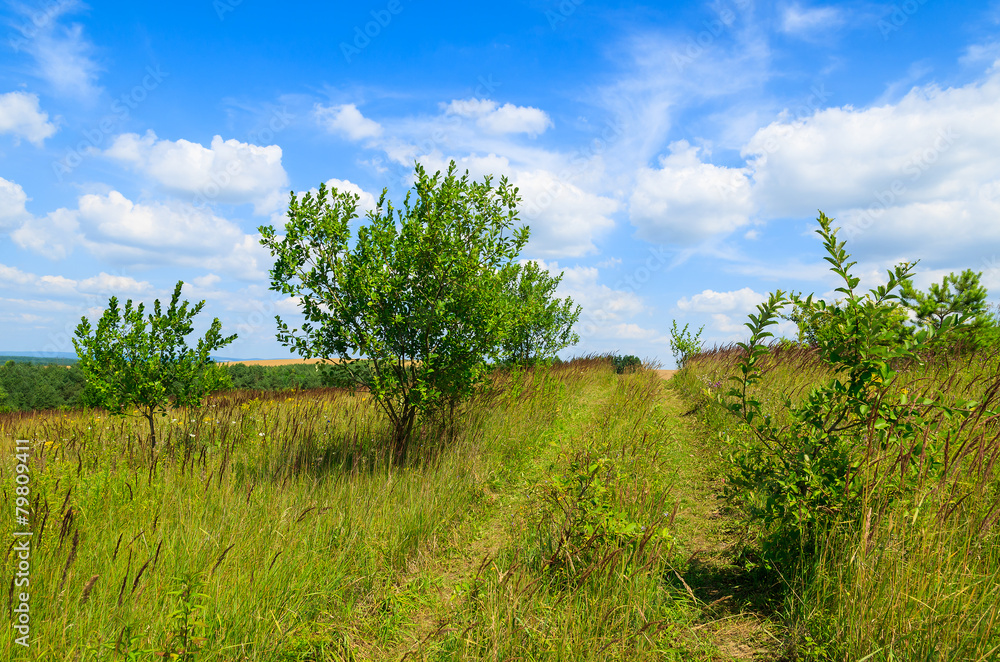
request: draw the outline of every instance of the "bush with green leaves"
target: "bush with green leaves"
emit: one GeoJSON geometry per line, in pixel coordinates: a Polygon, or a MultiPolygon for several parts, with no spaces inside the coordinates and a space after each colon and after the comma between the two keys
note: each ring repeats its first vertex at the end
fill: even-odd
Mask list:
{"type": "Polygon", "coordinates": [[[84,316],[76,329],[73,341],[81,367],[88,380],[84,398],[87,404],[104,407],[113,415],[125,416],[135,408],[149,423],[151,453],[156,445],[154,417],[157,412],[165,417],[170,406],[197,407],[208,393],[229,386],[225,371],[213,363],[208,354],[233,342],[238,336],[221,337],[221,322],[216,318],[195,349],[188,348],[184,338],[194,330],[191,321],[204,307],[205,300],[188,310],[189,301],[178,305],[183,282],[178,280],[168,309],[162,313],[159,299],[154,302],[154,312],[144,318],[144,303],[134,308],[130,298],[123,311],[119,310],[117,297],[112,297],[95,330],[84,316]]]}
{"type": "Polygon", "coordinates": [[[844,283],[836,291],[845,296],[836,307],[819,300],[776,292],[749,317],[750,340],[738,344],[744,353],[734,385],[721,399],[740,420],[744,433],[731,440],[728,454],[732,466],[727,481],[727,495],[741,506],[748,524],[763,525],[762,542],[764,563],[782,571],[808,557],[818,534],[838,522],[858,522],[862,503],[883,503],[905,496],[916,483],[942,469],[938,446],[948,443],[927,432],[934,417],[968,417],[976,403],[944,403],[931,399],[911,403],[906,392],[892,389],[898,366],[920,361],[919,350],[926,348],[935,331],[945,331],[963,320],[945,316],[939,329],[925,328],[907,338],[900,338],[896,328],[898,286],[910,276],[912,264],[904,263],[888,272],[888,283],[863,294],[856,290],[860,280],[849,272],[853,265],[826,216],[820,212],[820,230],[832,269],[844,283]],[[782,308],[791,302],[829,332],[816,336],[819,356],[837,377],[810,392],[802,402],[794,405],[786,395],[782,421],[766,412],[754,391],[770,349],[765,342],[782,308]]]}
{"type": "Polygon", "coordinates": [[[678,328],[676,320],[672,322],[670,345],[678,368],[682,370],[690,358],[702,351],[703,345],[701,339],[701,334],[704,330],[704,326],[700,327],[697,333],[688,332],[689,324],[685,324],[682,330],[678,328]]]}
{"type": "Polygon", "coordinates": [[[632,372],[641,368],[642,366],[642,361],[639,357],[632,355],[621,356],[615,355],[611,357],[613,365],[617,374],[623,374],[627,372],[632,372]]]}
{"type": "MultiPolygon", "coordinates": [[[[511,283],[525,283],[517,258],[528,240],[528,227],[518,225],[517,192],[503,177],[495,188],[489,176],[479,183],[458,175],[454,161],[446,173],[429,174],[417,164],[414,186],[398,209],[383,194],[352,242],[351,222],[357,218],[358,195],[321,186],[317,194],[291,197],[283,237],[272,226],[261,226],[261,242],[277,258],[270,273],[272,289],[300,299],[305,320],[301,329],[291,329],[277,315],[278,340],[304,357],[337,358],[349,366],[360,357],[369,360],[370,378],[366,385],[392,426],[391,450],[398,460],[404,459],[417,417],[451,410],[485,383],[489,361],[502,361],[502,349],[513,341],[520,356],[536,356],[572,338],[536,332],[550,320],[562,330],[573,315],[572,307],[550,309],[551,279],[538,273],[528,309],[514,293],[511,283]],[[527,348],[512,337],[518,329],[527,329],[527,348]]],[[[365,373],[358,373],[358,383],[364,383],[365,373]]]]}
{"type": "Polygon", "coordinates": [[[916,289],[911,278],[902,282],[900,298],[904,305],[913,312],[918,325],[934,328],[937,332],[934,347],[938,349],[948,349],[962,351],[973,351],[993,344],[992,339],[995,335],[996,319],[990,312],[987,289],[981,284],[982,273],[966,269],[957,275],[953,272],[945,276],[941,284],[932,283],[926,293],[916,289]],[[941,328],[947,318],[962,316],[965,320],[949,330],[941,328]]]}
{"type": "Polygon", "coordinates": [[[500,356],[501,363],[530,365],[551,360],[559,351],[579,342],[579,336],[572,330],[581,312],[580,306],[574,306],[572,298],[558,299],[553,295],[563,276],[552,276],[535,261],[529,261],[517,266],[508,272],[507,295],[514,301],[512,326],[501,343],[500,356]]]}

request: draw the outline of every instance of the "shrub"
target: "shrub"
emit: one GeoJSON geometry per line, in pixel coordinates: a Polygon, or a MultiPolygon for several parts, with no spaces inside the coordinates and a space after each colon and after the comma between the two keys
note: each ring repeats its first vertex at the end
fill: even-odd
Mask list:
{"type": "MultiPolygon", "coordinates": [[[[918,350],[926,348],[935,330],[923,329],[910,338],[900,339],[894,324],[896,289],[909,275],[913,265],[905,262],[889,272],[888,283],[862,295],[855,290],[860,280],[848,271],[854,264],[830,227],[831,220],[820,212],[820,230],[833,270],[845,283],[836,290],[845,296],[840,306],[828,306],[825,302],[777,291],[749,317],[750,341],[738,344],[744,353],[734,385],[724,397],[729,410],[741,420],[744,434],[730,442],[729,456],[732,466],[727,481],[727,496],[741,505],[748,524],[763,524],[763,556],[766,566],[785,571],[809,555],[818,534],[838,522],[858,522],[862,503],[889,502],[905,494],[921,477],[934,476],[942,467],[938,445],[944,443],[928,432],[931,420],[941,417],[967,417],[974,412],[975,403],[958,402],[949,407],[932,398],[910,403],[906,391],[894,392],[891,388],[897,374],[893,366],[903,362],[919,362],[918,350]],[[794,405],[786,395],[783,405],[788,424],[764,412],[754,388],[761,380],[761,360],[770,350],[764,342],[782,307],[791,302],[829,332],[817,337],[819,356],[836,377],[809,393],[802,403],[794,405]]],[[[956,321],[946,317],[939,328],[946,332],[956,321]]]]}
{"type": "Polygon", "coordinates": [[[694,334],[688,331],[689,326],[687,323],[682,329],[678,329],[676,320],[672,321],[671,336],[671,349],[679,369],[683,369],[690,358],[699,353],[702,349],[702,343],[700,339],[704,326],[700,327],[697,333],[694,334]]]}
{"type": "Polygon", "coordinates": [[[612,356],[612,361],[617,374],[622,374],[628,372],[632,372],[641,368],[642,364],[642,360],[638,357],[633,355],[619,356],[612,356]]]}

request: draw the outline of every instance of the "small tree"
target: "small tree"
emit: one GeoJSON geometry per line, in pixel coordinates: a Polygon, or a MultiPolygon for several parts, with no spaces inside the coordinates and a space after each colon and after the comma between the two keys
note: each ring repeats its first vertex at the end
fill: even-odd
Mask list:
{"type": "Polygon", "coordinates": [[[953,272],[945,276],[941,284],[931,284],[927,293],[916,290],[910,278],[901,283],[901,300],[916,316],[918,324],[940,331],[948,318],[963,318],[963,322],[954,326],[948,333],[940,333],[932,345],[939,347],[943,345],[965,349],[972,349],[991,342],[993,335],[989,331],[994,322],[987,304],[987,289],[980,284],[981,274],[966,268],[959,276],[953,272]]]}
{"type": "Polygon", "coordinates": [[[701,352],[702,348],[701,334],[705,326],[700,327],[697,333],[688,332],[689,324],[685,324],[683,328],[679,330],[675,319],[672,322],[670,345],[676,362],[679,369],[683,369],[691,357],[701,352]]]}
{"type": "Polygon", "coordinates": [[[517,364],[529,364],[554,357],[560,350],[579,342],[579,336],[572,330],[581,312],[580,306],[575,306],[571,298],[559,299],[553,297],[563,275],[553,277],[535,261],[529,261],[510,271],[507,287],[508,293],[514,303],[511,327],[500,348],[503,362],[517,364]]]}
{"type": "Polygon", "coordinates": [[[178,307],[183,281],[178,281],[166,314],[162,313],[159,299],[154,302],[154,312],[143,318],[144,304],[134,308],[132,300],[128,300],[123,312],[119,310],[117,297],[112,297],[93,334],[89,321],[83,317],[75,332],[74,345],[88,382],[85,394],[87,404],[102,406],[115,415],[125,415],[134,406],[149,423],[151,452],[156,446],[154,415],[158,412],[165,416],[169,406],[199,406],[205,395],[225,385],[225,372],[216,369],[208,354],[235,341],[238,336],[220,337],[221,323],[216,317],[204,338],[199,340],[196,349],[187,348],[184,338],[194,330],[190,320],[204,308],[204,300],[189,310],[187,300],[178,307]]]}
{"type": "Polygon", "coordinates": [[[967,269],[957,276],[953,272],[946,276],[941,284],[931,284],[927,293],[915,289],[911,277],[900,283],[900,298],[904,305],[913,310],[920,324],[940,330],[946,318],[950,316],[964,316],[970,319],[971,324],[975,325],[981,322],[988,312],[986,301],[988,294],[986,288],[981,285],[980,280],[982,274],[967,269]]]}
{"type": "Polygon", "coordinates": [[[276,316],[279,340],[305,357],[340,358],[351,371],[360,356],[370,360],[352,379],[365,386],[393,424],[393,451],[398,461],[404,458],[418,414],[437,411],[470,395],[486,376],[486,360],[497,359],[518,322],[530,327],[537,320],[527,319],[509,294],[509,284],[517,281],[517,258],[528,238],[528,227],[517,227],[517,191],[503,178],[495,189],[489,176],[482,182],[469,181],[468,173],[458,178],[454,161],[445,174],[428,175],[420,165],[415,166],[416,182],[398,209],[383,194],[359,230],[352,249],[350,222],[356,218],[358,195],[320,187],[317,195],[291,196],[283,238],[270,226],[260,226],[261,242],[277,257],[271,273],[272,289],[300,298],[305,320],[299,334],[276,316]]]}

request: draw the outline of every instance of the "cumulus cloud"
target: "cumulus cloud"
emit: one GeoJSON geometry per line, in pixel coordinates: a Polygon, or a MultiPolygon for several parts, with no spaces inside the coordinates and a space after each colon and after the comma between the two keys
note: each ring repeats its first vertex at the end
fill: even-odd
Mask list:
{"type": "Polygon", "coordinates": [[[689,245],[717,235],[725,235],[749,223],[754,207],[750,182],[746,170],[722,167],[702,162],[698,155],[698,148],[690,145],[684,140],[670,144],[671,154],[660,158],[660,168],[641,168],[636,176],[636,183],[629,202],[630,221],[637,227],[639,237],[652,242],[689,245]]]}
{"type": "Polygon", "coordinates": [[[25,139],[39,147],[43,144],[44,139],[49,137],[55,133],[57,129],[56,125],[49,121],[48,114],[40,110],[38,97],[34,94],[14,91],[0,95],[0,133],[8,133],[14,135],[16,139],[25,139]]]}
{"type": "Polygon", "coordinates": [[[580,322],[595,327],[600,327],[606,330],[618,323],[623,323],[634,316],[646,311],[646,307],[641,297],[629,290],[616,290],[599,282],[599,270],[593,267],[577,266],[563,269],[555,262],[536,260],[539,265],[554,275],[562,274],[562,280],[557,290],[557,296],[562,297],[568,296],[584,310],[580,322]]]}
{"type": "Polygon", "coordinates": [[[169,191],[191,196],[191,201],[199,206],[214,202],[237,204],[252,203],[257,214],[271,213],[281,205],[283,191],[288,187],[288,177],[281,163],[282,151],[278,145],[259,146],[215,135],[209,147],[182,139],[175,141],[159,139],[151,129],[142,136],[132,133],[119,135],[103,154],[108,157],[127,164],[146,175],[169,191]]]}
{"type": "MultiPolygon", "coordinates": [[[[368,212],[376,209],[377,201],[375,196],[351,181],[332,178],[326,181],[326,185],[328,189],[336,189],[339,193],[347,192],[358,196],[358,202],[356,213],[359,218],[364,218],[368,212]]],[[[308,191],[314,196],[318,194],[318,188],[313,188],[308,191]]],[[[305,193],[299,193],[300,198],[305,193]]]]}
{"type": "Polygon", "coordinates": [[[80,240],[79,225],[74,212],[64,209],[57,209],[44,217],[28,219],[17,229],[9,234],[17,245],[53,260],[62,260],[70,255],[80,240]]]}
{"type": "MultiPolygon", "coordinates": [[[[74,295],[78,294],[87,295],[111,293],[140,294],[150,291],[152,287],[148,281],[140,281],[128,276],[109,274],[103,271],[94,276],[78,280],[58,275],[40,275],[0,264],[0,286],[15,288],[20,292],[55,296],[74,295]]],[[[65,308],[67,304],[52,302],[53,307],[65,308]]]]}
{"type": "MultiPolygon", "coordinates": [[[[519,189],[519,195],[522,199],[519,208],[519,218],[531,228],[531,236],[528,250],[536,255],[549,258],[582,256],[597,251],[596,242],[616,225],[611,215],[619,209],[620,203],[615,199],[585,190],[568,179],[563,179],[548,169],[534,169],[514,164],[506,157],[490,154],[485,156],[472,155],[454,158],[460,172],[467,170],[472,178],[479,179],[487,175],[507,176],[509,183],[519,189]]],[[[430,172],[446,171],[449,160],[439,154],[418,157],[419,162],[430,172]]]]}
{"type": "Polygon", "coordinates": [[[0,177],[0,231],[13,228],[19,226],[31,217],[30,213],[25,208],[27,197],[22,187],[16,183],[0,177]]]}
{"type": "Polygon", "coordinates": [[[331,133],[338,133],[353,141],[357,141],[380,136],[383,130],[379,123],[363,116],[354,103],[328,107],[317,104],[314,109],[315,119],[331,133]]]}
{"type": "Polygon", "coordinates": [[[539,135],[552,125],[552,121],[544,111],[534,107],[518,106],[508,103],[501,106],[494,100],[472,98],[463,100],[454,100],[444,106],[445,113],[475,120],[477,125],[486,131],[493,134],[525,133],[532,137],[539,135]]]}
{"type": "Polygon", "coordinates": [[[756,305],[766,300],[768,295],[758,293],[748,287],[737,290],[722,292],[707,289],[689,298],[685,297],[677,301],[677,308],[686,312],[715,313],[740,312],[752,311],[756,305]]]}

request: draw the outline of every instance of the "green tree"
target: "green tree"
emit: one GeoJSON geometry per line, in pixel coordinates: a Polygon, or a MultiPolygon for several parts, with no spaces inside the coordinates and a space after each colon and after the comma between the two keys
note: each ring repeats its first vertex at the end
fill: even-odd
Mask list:
{"type": "Polygon", "coordinates": [[[672,324],[670,345],[678,368],[683,369],[690,358],[702,351],[703,344],[700,338],[705,326],[701,326],[696,333],[688,332],[689,324],[685,324],[682,330],[678,328],[676,320],[672,320],[672,324]]]}
{"type": "Polygon", "coordinates": [[[9,411],[11,408],[8,401],[8,395],[1,385],[0,388],[0,413],[9,411]]]}
{"type": "Polygon", "coordinates": [[[361,356],[368,359],[367,366],[351,379],[366,386],[393,426],[392,449],[398,461],[404,459],[417,415],[443,410],[469,396],[487,375],[487,360],[497,360],[520,316],[507,286],[516,280],[518,255],[528,240],[529,228],[517,225],[517,191],[503,177],[495,188],[490,177],[481,182],[470,181],[468,173],[459,178],[453,161],[446,174],[428,175],[418,163],[414,185],[400,208],[394,207],[383,190],[376,209],[369,212],[352,245],[350,222],[356,218],[358,196],[321,186],[317,195],[291,196],[283,238],[270,226],[260,226],[261,242],[277,257],[271,273],[272,289],[299,298],[305,319],[300,334],[276,316],[279,340],[305,357],[339,358],[350,371],[361,356]]]}
{"type": "Polygon", "coordinates": [[[579,342],[579,336],[572,330],[581,312],[580,306],[575,306],[571,298],[559,299],[553,297],[563,275],[553,276],[536,262],[530,261],[519,265],[508,274],[507,294],[513,300],[513,316],[510,329],[502,344],[501,356],[504,363],[529,364],[552,358],[561,350],[579,342]]]}
{"type": "Polygon", "coordinates": [[[133,406],[149,423],[151,452],[156,446],[154,415],[158,412],[165,416],[169,406],[200,406],[203,396],[225,385],[225,373],[211,361],[210,353],[231,343],[237,336],[221,337],[221,322],[216,317],[203,339],[199,339],[196,349],[188,348],[184,338],[194,330],[191,321],[204,307],[204,300],[189,310],[187,300],[178,307],[183,281],[178,281],[168,309],[163,314],[159,300],[154,301],[154,312],[143,318],[144,304],[134,308],[130,298],[123,311],[119,310],[117,297],[112,297],[94,332],[85,316],[76,329],[74,343],[81,368],[87,376],[86,400],[88,404],[105,407],[113,415],[127,415],[133,406]]]}
{"type": "Polygon", "coordinates": [[[986,301],[988,294],[986,288],[981,285],[980,281],[982,274],[967,269],[957,276],[953,272],[946,276],[941,284],[932,283],[927,292],[921,292],[914,287],[911,278],[901,282],[900,297],[904,305],[913,310],[921,324],[932,327],[939,330],[947,317],[952,316],[970,318],[973,325],[984,323],[988,310],[986,301]]]}

